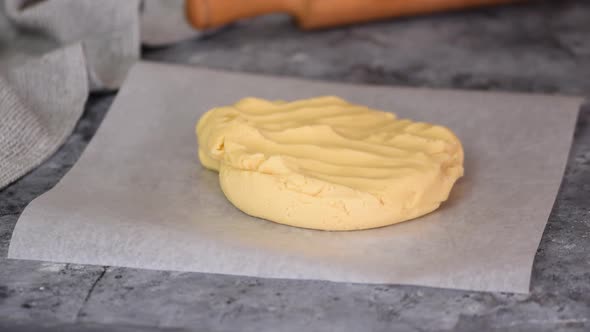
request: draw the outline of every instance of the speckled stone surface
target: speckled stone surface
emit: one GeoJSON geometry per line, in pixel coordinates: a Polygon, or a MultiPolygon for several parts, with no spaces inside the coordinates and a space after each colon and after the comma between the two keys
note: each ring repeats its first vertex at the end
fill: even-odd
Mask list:
{"type": "MultiPolygon", "coordinates": [[[[581,111],[564,181],[535,259],[530,295],[456,291],[395,285],[369,285],[307,281],[277,280],[205,274],[152,271],[103,266],[86,266],[5,259],[11,234],[19,215],[31,200],[52,187],[75,162],[98,127],[114,98],[114,93],[91,96],[76,131],[53,157],[28,175],[0,192],[0,330],[89,331],[111,330],[126,331],[150,331],[158,329],[217,331],[454,331],[497,330],[520,331],[585,331],[590,329],[590,106],[581,111]]],[[[275,16],[243,22],[200,40],[188,41],[171,47],[144,50],[145,59],[234,70],[358,83],[590,95],[590,2],[582,0],[549,2],[433,16],[307,33],[297,31],[285,17],[275,16]]],[[[551,128],[540,128],[539,135],[551,128]]]]}

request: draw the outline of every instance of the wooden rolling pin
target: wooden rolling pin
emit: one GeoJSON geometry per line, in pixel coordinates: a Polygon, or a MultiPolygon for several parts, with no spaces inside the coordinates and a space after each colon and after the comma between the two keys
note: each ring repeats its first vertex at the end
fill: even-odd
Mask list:
{"type": "Polygon", "coordinates": [[[304,29],[310,29],[323,28],[395,17],[424,14],[447,10],[454,10],[487,5],[502,4],[519,1],[520,0],[186,0],[186,10],[188,19],[194,27],[201,29],[216,28],[233,22],[240,19],[278,12],[287,13],[295,17],[300,27],[304,29]]]}

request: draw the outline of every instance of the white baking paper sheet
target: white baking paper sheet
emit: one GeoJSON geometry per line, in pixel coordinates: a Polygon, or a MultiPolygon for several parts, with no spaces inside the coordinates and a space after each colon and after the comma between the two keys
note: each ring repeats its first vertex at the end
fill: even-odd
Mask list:
{"type": "Polygon", "coordinates": [[[350,85],[251,75],[152,63],[138,63],[133,69],[96,135],[72,170],[51,190],[32,202],[19,219],[10,244],[9,258],[279,278],[331,280],[341,282],[407,284],[484,291],[528,292],[533,259],[559,187],[566,164],[581,98],[502,93],[472,92],[350,85]],[[234,208],[225,198],[220,190],[216,173],[204,169],[198,162],[194,126],[200,115],[212,107],[229,104],[248,96],[289,100],[321,95],[337,95],[350,101],[393,112],[403,117],[446,125],[454,131],[465,145],[465,175],[453,189],[450,200],[434,213],[415,220],[379,229],[351,232],[326,232],[294,228],[251,217],[234,208]]]}

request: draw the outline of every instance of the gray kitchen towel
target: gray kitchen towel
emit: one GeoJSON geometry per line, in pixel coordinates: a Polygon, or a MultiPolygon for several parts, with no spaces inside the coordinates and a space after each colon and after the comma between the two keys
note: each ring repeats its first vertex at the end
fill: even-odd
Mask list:
{"type": "Polygon", "coordinates": [[[33,60],[18,70],[10,71],[0,78],[0,187],[17,179],[30,169],[37,166],[48,156],[54,153],[72,131],[83,109],[88,93],[88,81],[81,44],[77,44],[46,55],[37,60],[33,60]]]}
{"type": "Polygon", "coordinates": [[[189,25],[185,18],[184,5],[185,0],[143,0],[141,5],[140,26],[140,32],[142,43],[148,46],[158,46],[172,43],[195,37],[199,33],[189,25]]]}
{"type": "Polygon", "coordinates": [[[0,45],[0,189],[16,180],[41,163],[57,150],[72,131],[84,108],[89,91],[115,90],[121,85],[129,69],[140,57],[141,42],[151,46],[171,43],[196,36],[198,32],[192,29],[184,19],[183,12],[184,0],[4,0],[0,0],[0,45]]]}

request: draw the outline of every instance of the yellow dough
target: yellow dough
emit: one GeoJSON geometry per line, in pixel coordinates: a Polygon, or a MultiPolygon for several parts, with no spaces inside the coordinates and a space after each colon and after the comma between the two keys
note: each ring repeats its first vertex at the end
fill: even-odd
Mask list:
{"type": "Polygon", "coordinates": [[[245,98],[231,106],[215,108],[203,115],[197,125],[200,161],[207,168],[218,171],[221,187],[228,200],[245,213],[286,225],[323,230],[357,230],[385,226],[418,217],[433,211],[447,198],[455,181],[463,175],[463,150],[459,139],[446,127],[399,119],[392,113],[373,110],[366,107],[349,103],[337,97],[328,96],[290,102],[245,98]]]}

